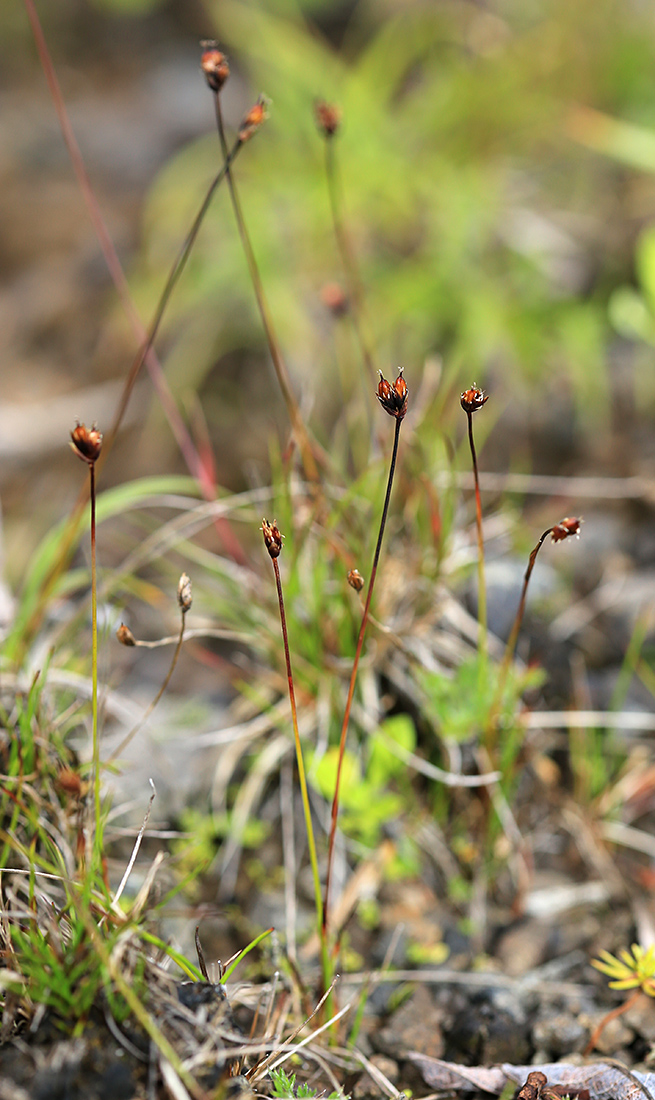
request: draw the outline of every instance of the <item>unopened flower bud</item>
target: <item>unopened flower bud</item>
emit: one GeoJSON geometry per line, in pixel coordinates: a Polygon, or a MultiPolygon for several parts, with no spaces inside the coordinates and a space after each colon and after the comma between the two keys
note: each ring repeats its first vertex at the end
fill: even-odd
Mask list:
{"type": "Polygon", "coordinates": [[[263,534],[265,545],[271,559],[276,559],[279,555],[283,546],[283,537],[275,521],[271,524],[265,519],[263,519],[261,529],[263,534]]]}
{"type": "Polygon", "coordinates": [[[103,437],[96,424],[92,425],[91,429],[87,429],[85,425],[77,422],[75,427],[71,432],[71,447],[78,457],[89,464],[95,463],[100,455],[103,437]]]}
{"type": "Polygon", "coordinates": [[[242,122],[239,131],[239,140],[242,144],[250,139],[268,117],[268,106],[270,101],[264,95],[260,95],[256,103],[249,111],[242,122]]]}
{"type": "Polygon", "coordinates": [[[350,586],[356,591],[361,591],[364,586],[364,579],[360,572],[355,568],[349,571],[347,575],[347,579],[350,586]]]}
{"type": "Polygon", "coordinates": [[[131,647],[136,645],[136,640],[131,630],[123,623],[121,623],[116,632],[117,639],[123,646],[131,647]]]}
{"type": "Polygon", "coordinates": [[[402,421],[407,411],[408,395],[408,388],[403,376],[403,368],[400,366],[398,376],[393,384],[386,380],[380,370],[380,379],[376,396],[382,406],[388,414],[402,421]]]}
{"type": "Polygon", "coordinates": [[[576,517],[567,517],[563,519],[551,529],[551,540],[555,543],[562,541],[568,537],[572,536],[579,537],[580,527],[582,520],[576,517]]]}
{"type": "Polygon", "coordinates": [[[182,612],[184,613],[188,612],[192,604],[192,594],[191,581],[187,574],[183,573],[180,578],[178,584],[177,595],[178,603],[182,612]]]}
{"type": "Polygon", "coordinates": [[[315,116],[319,128],[326,138],[332,137],[338,129],[341,121],[341,112],[337,106],[328,103],[324,101],[317,101],[315,105],[315,116]]]}
{"type": "Polygon", "coordinates": [[[473,386],[462,393],[460,397],[461,407],[467,413],[472,413],[483,407],[488,399],[489,395],[479,388],[474,384],[473,386]]]}
{"type": "Polygon", "coordinates": [[[210,40],[201,42],[202,53],[201,58],[201,68],[205,76],[208,85],[211,90],[218,93],[229,76],[230,71],[226,57],[218,48],[217,42],[210,40]]]}

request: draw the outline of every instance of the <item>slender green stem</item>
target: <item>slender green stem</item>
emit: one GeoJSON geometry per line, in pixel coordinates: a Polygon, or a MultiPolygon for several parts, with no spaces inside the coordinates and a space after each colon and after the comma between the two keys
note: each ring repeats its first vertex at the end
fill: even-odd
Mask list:
{"type": "Polygon", "coordinates": [[[284,648],[290,704],[292,716],[297,765],[314,887],[317,927],[321,948],[324,984],[328,985],[331,978],[323,917],[323,906],[320,879],[314,833],[306,779],[302,748],[299,732],[294,684],[290,656],[284,600],[278,561],[276,557],[272,559],[275,577],[284,648]]]}
{"type": "Polygon", "coordinates": [[[333,866],[342,768],[350,715],[358,669],[381,550],[388,512],[397,458],[402,418],[395,419],[394,441],[381,520],[355,653],[341,730],[335,787],[331,813],[331,820],[328,844],[327,868],[323,907],[324,934],[327,939],[329,904],[329,896],[333,866]]]}
{"type": "Polygon", "coordinates": [[[317,482],[319,478],[312,446],[293,391],[288,371],[275,332],[265,296],[260,274],[248,232],[245,223],[229,160],[220,99],[220,95],[215,92],[214,97],[218,133],[225,164],[228,187],[239,234],[263,327],[274,367],[301,455],[306,474],[310,481],[317,482]]]}
{"type": "Polygon", "coordinates": [[[488,645],[487,630],[487,611],[485,569],[484,546],[481,499],[477,458],[474,440],[472,415],[472,411],[467,411],[468,429],[468,435],[474,476],[475,494],[477,540],[478,544],[478,559],[477,563],[478,581],[478,607],[480,667],[481,677],[484,677],[488,645]]]}
{"type": "Polygon", "coordinates": [[[90,477],[91,548],[91,603],[92,635],[92,752],[95,826],[94,835],[94,852],[95,870],[99,870],[102,862],[102,845],[99,748],[98,725],[98,646],[97,623],[97,578],[96,555],[96,505],[95,462],[89,463],[90,477]]]}

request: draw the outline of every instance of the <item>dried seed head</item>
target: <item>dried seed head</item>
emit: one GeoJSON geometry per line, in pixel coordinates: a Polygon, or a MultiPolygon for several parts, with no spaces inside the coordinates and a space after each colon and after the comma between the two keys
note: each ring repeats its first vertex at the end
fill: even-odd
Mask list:
{"type": "Polygon", "coordinates": [[[283,537],[278,528],[276,522],[270,523],[264,518],[261,529],[263,534],[265,545],[271,559],[276,559],[279,555],[283,546],[283,537]]]}
{"type": "Polygon", "coordinates": [[[360,572],[355,568],[349,571],[347,575],[347,579],[350,586],[357,591],[361,591],[364,586],[364,579],[360,572]]]}
{"type": "Polygon", "coordinates": [[[462,393],[460,397],[461,406],[465,412],[472,413],[481,408],[485,404],[488,399],[489,395],[479,388],[474,384],[473,386],[462,393]]]}
{"type": "Polygon", "coordinates": [[[403,376],[404,368],[400,367],[398,376],[393,384],[389,383],[380,370],[380,379],[376,396],[382,406],[388,414],[400,420],[407,414],[408,388],[403,376]]]}
{"type": "Polygon", "coordinates": [[[192,604],[192,590],[191,581],[186,573],[182,573],[178,582],[177,595],[178,603],[182,612],[184,613],[188,612],[192,604]]]}
{"type": "Polygon", "coordinates": [[[270,101],[267,97],[262,94],[259,97],[255,105],[249,110],[241,124],[239,131],[239,140],[242,144],[250,139],[268,117],[268,108],[270,101]]]}
{"type": "Polygon", "coordinates": [[[123,623],[121,623],[116,632],[117,640],[123,645],[127,647],[131,647],[136,645],[136,640],[131,630],[123,623]]]}
{"type": "Polygon", "coordinates": [[[315,116],[318,127],[327,138],[332,137],[338,129],[341,121],[341,112],[338,107],[321,100],[315,102],[315,116]]]}
{"type": "Polygon", "coordinates": [[[87,429],[85,425],[76,421],[76,427],[71,432],[71,447],[78,457],[89,464],[94,464],[97,460],[101,451],[103,437],[96,424],[92,425],[91,429],[87,429]]]}
{"type": "Polygon", "coordinates": [[[230,73],[229,67],[226,57],[218,48],[218,43],[212,40],[201,41],[202,54],[201,59],[201,67],[209,87],[213,92],[218,93],[228,78],[230,73]]]}
{"type": "Polygon", "coordinates": [[[551,529],[551,540],[555,543],[562,541],[568,537],[572,536],[579,537],[580,526],[582,522],[581,518],[573,517],[567,517],[563,519],[551,529]]]}
{"type": "Polygon", "coordinates": [[[321,299],[325,307],[336,317],[340,317],[346,314],[349,308],[349,302],[346,294],[341,286],[335,282],[330,282],[325,284],[321,289],[320,294],[321,299]]]}

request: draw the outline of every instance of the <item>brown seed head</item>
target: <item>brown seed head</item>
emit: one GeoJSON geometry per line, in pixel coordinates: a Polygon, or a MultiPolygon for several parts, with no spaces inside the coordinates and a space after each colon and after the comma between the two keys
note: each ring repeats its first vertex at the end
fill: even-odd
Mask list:
{"type": "Polygon", "coordinates": [[[178,584],[177,593],[178,604],[183,613],[188,612],[192,604],[192,592],[191,581],[187,574],[183,573],[180,577],[178,584]]]}
{"type": "Polygon", "coordinates": [[[97,428],[95,422],[89,430],[85,425],[77,422],[75,428],[71,432],[71,447],[78,457],[89,464],[94,464],[99,457],[101,450],[103,437],[101,432],[97,428]]]}
{"type": "Polygon", "coordinates": [[[323,285],[320,292],[320,296],[324,306],[336,317],[340,317],[344,315],[348,312],[349,302],[346,294],[341,286],[335,282],[330,282],[323,285]]]}
{"type": "Polygon", "coordinates": [[[357,591],[361,591],[364,586],[364,579],[360,572],[355,568],[349,571],[347,575],[347,579],[350,586],[357,591]]]}
{"type": "Polygon", "coordinates": [[[388,414],[400,420],[406,415],[408,399],[408,388],[403,376],[403,368],[400,366],[398,375],[393,385],[387,381],[380,370],[380,379],[376,396],[382,406],[388,414]]]}
{"type": "Polygon", "coordinates": [[[213,92],[218,93],[228,78],[230,71],[226,57],[218,48],[218,44],[212,40],[201,42],[202,53],[201,58],[201,67],[209,87],[213,92]]]}
{"type": "Polygon", "coordinates": [[[279,555],[283,547],[283,537],[277,525],[275,519],[272,524],[263,518],[261,530],[263,534],[265,545],[271,559],[276,559],[279,555]]]}
{"type": "Polygon", "coordinates": [[[551,529],[551,540],[555,543],[562,541],[568,537],[572,536],[579,537],[580,527],[582,520],[576,517],[567,517],[563,519],[551,529]]]}
{"type": "Polygon", "coordinates": [[[241,124],[239,131],[239,140],[242,144],[250,139],[268,117],[268,106],[270,101],[264,95],[260,95],[255,105],[249,110],[241,124]]]}
{"type": "Polygon", "coordinates": [[[320,100],[315,103],[315,116],[317,124],[319,128],[326,138],[332,137],[338,129],[341,121],[341,110],[335,105],[320,100]]]}
{"type": "Polygon", "coordinates": [[[127,647],[131,647],[136,645],[136,640],[131,630],[123,623],[121,623],[116,632],[117,640],[123,645],[127,647]]]}
{"type": "Polygon", "coordinates": [[[462,393],[460,397],[461,406],[465,412],[472,413],[481,408],[485,404],[488,399],[489,395],[479,388],[474,384],[473,386],[462,393]]]}

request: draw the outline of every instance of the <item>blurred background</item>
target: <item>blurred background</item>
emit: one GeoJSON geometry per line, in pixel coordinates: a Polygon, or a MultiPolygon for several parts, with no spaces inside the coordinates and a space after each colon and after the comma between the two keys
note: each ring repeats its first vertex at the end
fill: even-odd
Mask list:
{"type": "MultiPolygon", "coordinates": [[[[262,90],[272,99],[270,120],[239,161],[238,174],[254,246],[298,393],[325,442],[343,399],[335,380],[337,354],[356,356],[351,331],[326,303],[325,285],[343,279],[330,220],[323,147],[312,113],[317,96],[338,104],[343,113],[338,150],[346,219],[365,285],[369,333],[376,363],[390,373],[402,362],[415,387],[426,362],[436,360],[456,388],[475,381],[493,391],[488,465],[542,473],[587,472],[625,474],[645,471],[653,457],[655,237],[651,227],[655,209],[655,11],[640,0],[495,0],[490,3],[308,0],[60,0],[38,8],[61,86],[92,184],[145,321],[154,308],[167,268],[220,161],[210,95],[199,72],[198,39],[215,35],[229,56],[232,74],[224,93],[227,121],[234,126],[262,90]]],[[[117,300],[70,165],[22,3],[12,0],[0,12],[0,295],[2,488],[9,569],[19,569],[27,548],[62,510],[70,462],[62,447],[74,416],[108,422],[136,344],[117,300]]],[[[167,377],[189,423],[205,424],[215,449],[219,481],[233,489],[267,475],[267,431],[286,431],[286,418],[268,360],[226,193],[219,192],[157,344],[167,377]]],[[[184,468],[146,380],[136,398],[125,446],[111,458],[106,477],[184,468]]]]}
{"type": "MultiPolygon", "coordinates": [[[[493,394],[479,425],[483,469],[538,474],[649,475],[654,455],[655,235],[655,10],[639,0],[496,0],[486,3],[401,0],[62,0],[37,6],[67,108],[98,201],[144,322],[154,310],[167,271],[220,160],[211,96],[199,70],[199,39],[215,36],[229,57],[232,73],[222,96],[231,132],[261,91],[271,98],[270,120],[243,152],[235,169],[262,277],[300,403],[320,442],[330,447],[351,391],[369,392],[351,324],[338,300],[344,277],[332,227],[325,169],[325,144],[313,116],[317,97],[339,105],[343,122],[334,143],[343,214],[364,287],[366,333],[374,363],[392,376],[401,363],[414,393],[421,385],[439,446],[429,464],[466,466],[457,393],[475,381],[493,394]]],[[[31,549],[74,499],[81,477],[65,446],[74,418],[109,424],[137,342],[116,295],[75,179],[22,2],[13,0],[0,11],[0,440],[5,569],[12,587],[18,585],[31,549]]],[[[269,482],[270,439],[287,440],[288,420],[267,351],[226,190],[217,193],[156,344],[171,389],[196,443],[212,443],[218,483],[233,491],[269,482]]],[[[126,427],[102,474],[105,487],[145,473],[184,472],[186,468],[145,372],[131,405],[126,427]]],[[[644,484],[619,505],[579,505],[601,542],[648,571],[655,565],[655,521],[644,484]]]]}

